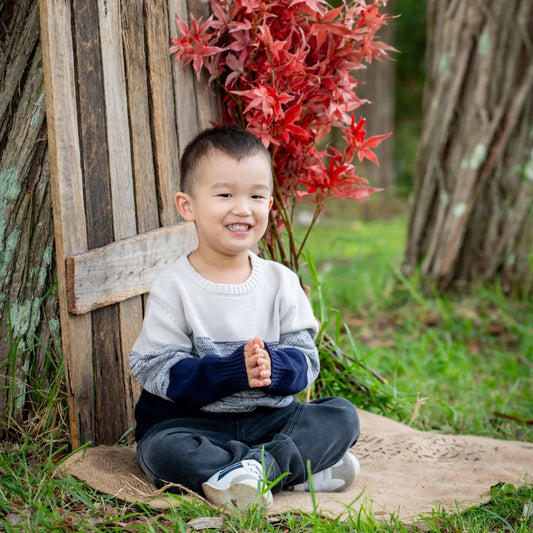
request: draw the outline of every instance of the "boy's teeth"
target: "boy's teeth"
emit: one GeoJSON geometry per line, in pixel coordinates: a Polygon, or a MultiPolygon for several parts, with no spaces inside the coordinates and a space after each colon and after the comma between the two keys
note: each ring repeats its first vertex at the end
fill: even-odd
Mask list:
{"type": "Polygon", "coordinates": [[[246,225],[232,224],[227,226],[228,229],[234,231],[246,231],[250,228],[248,227],[250,226],[246,225]]]}

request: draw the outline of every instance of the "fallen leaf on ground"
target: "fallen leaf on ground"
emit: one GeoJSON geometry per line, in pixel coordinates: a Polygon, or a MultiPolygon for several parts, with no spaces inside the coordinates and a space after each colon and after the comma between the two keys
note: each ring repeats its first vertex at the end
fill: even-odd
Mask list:
{"type": "Polygon", "coordinates": [[[219,529],[223,527],[224,523],[224,517],[201,517],[190,520],[186,524],[196,531],[200,531],[206,529],[219,529]]]}

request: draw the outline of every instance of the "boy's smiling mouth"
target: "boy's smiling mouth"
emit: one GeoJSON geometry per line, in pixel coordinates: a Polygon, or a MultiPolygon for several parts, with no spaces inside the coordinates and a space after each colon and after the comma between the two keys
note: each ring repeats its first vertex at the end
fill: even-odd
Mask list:
{"type": "Polygon", "coordinates": [[[250,230],[251,226],[247,224],[230,224],[226,226],[227,229],[234,232],[246,232],[250,230]]]}

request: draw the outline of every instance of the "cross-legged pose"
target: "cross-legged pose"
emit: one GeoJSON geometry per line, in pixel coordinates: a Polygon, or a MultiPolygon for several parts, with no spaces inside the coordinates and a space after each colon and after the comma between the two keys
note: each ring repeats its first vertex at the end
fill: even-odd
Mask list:
{"type": "Polygon", "coordinates": [[[309,402],[297,402],[294,397],[314,382],[320,369],[315,339],[318,327],[310,304],[295,273],[278,263],[263,259],[251,251],[265,233],[272,204],[273,184],[270,153],[254,135],[238,127],[224,126],[202,131],[186,148],[180,163],[181,187],[174,200],[182,219],[195,222],[199,246],[181,257],[159,275],[151,287],[143,326],[130,355],[132,372],[144,389],[135,409],[138,460],[141,467],[158,488],[168,483],[180,484],[204,496],[215,505],[230,504],[241,509],[257,503],[268,506],[277,490],[309,490],[308,461],[312,472],[311,483],[315,491],[338,491],[346,489],[358,475],[359,463],[348,450],[359,438],[359,420],[355,407],[343,398],[331,397],[309,402]],[[285,474],[271,490],[264,490],[264,482],[275,480],[285,474]]]}

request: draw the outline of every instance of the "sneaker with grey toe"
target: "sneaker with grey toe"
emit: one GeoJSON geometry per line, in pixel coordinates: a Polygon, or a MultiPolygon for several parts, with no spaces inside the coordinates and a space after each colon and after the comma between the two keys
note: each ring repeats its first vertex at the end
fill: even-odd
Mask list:
{"type": "MultiPolygon", "coordinates": [[[[332,466],[314,474],[312,474],[311,478],[313,490],[317,492],[340,492],[349,488],[358,476],[360,469],[360,464],[356,457],[347,451],[340,460],[332,466]]],[[[309,481],[288,487],[285,489],[296,491],[310,491],[310,486],[309,481]]]]}

